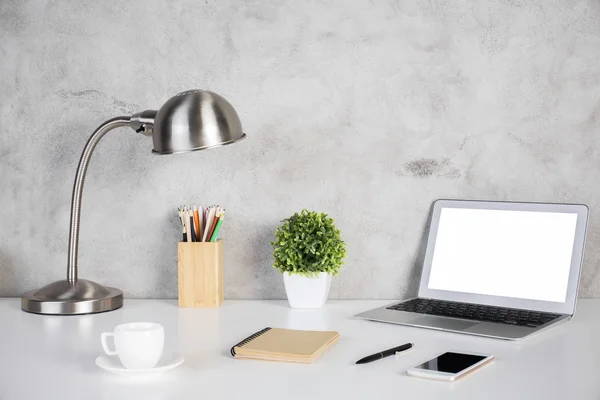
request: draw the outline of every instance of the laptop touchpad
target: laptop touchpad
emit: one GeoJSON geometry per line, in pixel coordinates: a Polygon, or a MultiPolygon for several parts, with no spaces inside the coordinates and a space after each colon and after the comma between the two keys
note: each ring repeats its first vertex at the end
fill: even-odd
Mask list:
{"type": "Polygon", "coordinates": [[[419,326],[433,327],[450,330],[460,331],[468,328],[479,323],[477,322],[470,322],[458,320],[428,316],[425,316],[409,321],[409,323],[419,326]]]}

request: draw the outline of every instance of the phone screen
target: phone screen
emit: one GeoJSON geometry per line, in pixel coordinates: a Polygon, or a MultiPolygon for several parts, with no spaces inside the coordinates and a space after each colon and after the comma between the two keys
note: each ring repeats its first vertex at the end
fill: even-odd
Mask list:
{"type": "Polygon", "coordinates": [[[481,361],[487,357],[484,356],[449,352],[447,352],[414,368],[425,370],[436,371],[455,374],[460,372],[481,361]]]}

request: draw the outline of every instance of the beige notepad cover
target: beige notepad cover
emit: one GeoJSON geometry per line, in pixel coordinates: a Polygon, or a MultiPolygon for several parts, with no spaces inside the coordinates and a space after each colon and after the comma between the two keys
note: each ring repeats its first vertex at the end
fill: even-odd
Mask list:
{"type": "Polygon", "coordinates": [[[276,328],[270,328],[270,329],[259,332],[233,348],[232,353],[236,358],[245,359],[256,359],[272,361],[281,361],[303,363],[312,363],[318,358],[332,345],[339,340],[339,336],[338,332],[332,331],[316,331],[296,330],[276,328]]]}

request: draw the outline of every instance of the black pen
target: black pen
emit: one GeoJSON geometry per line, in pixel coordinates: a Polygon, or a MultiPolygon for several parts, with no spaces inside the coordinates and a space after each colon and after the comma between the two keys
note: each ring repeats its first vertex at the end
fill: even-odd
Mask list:
{"type": "Polygon", "coordinates": [[[381,359],[395,354],[401,352],[411,349],[414,345],[411,343],[407,343],[400,346],[383,351],[363,358],[357,361],[356,364],[362,364],[367,363],[381,359]]]}

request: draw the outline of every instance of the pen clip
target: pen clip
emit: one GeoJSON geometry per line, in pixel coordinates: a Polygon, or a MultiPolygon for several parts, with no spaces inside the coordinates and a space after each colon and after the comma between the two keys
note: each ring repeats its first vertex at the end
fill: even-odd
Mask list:
{"type": "Polygon", "coordinates": [[[412,343],[410,343],[410,347],[404,350],[397,351],[394,353],[394,357],[397,358],[399,357],[399,355],[403,354],[413,349],[414,348],[414,344],[412,343]]]}

